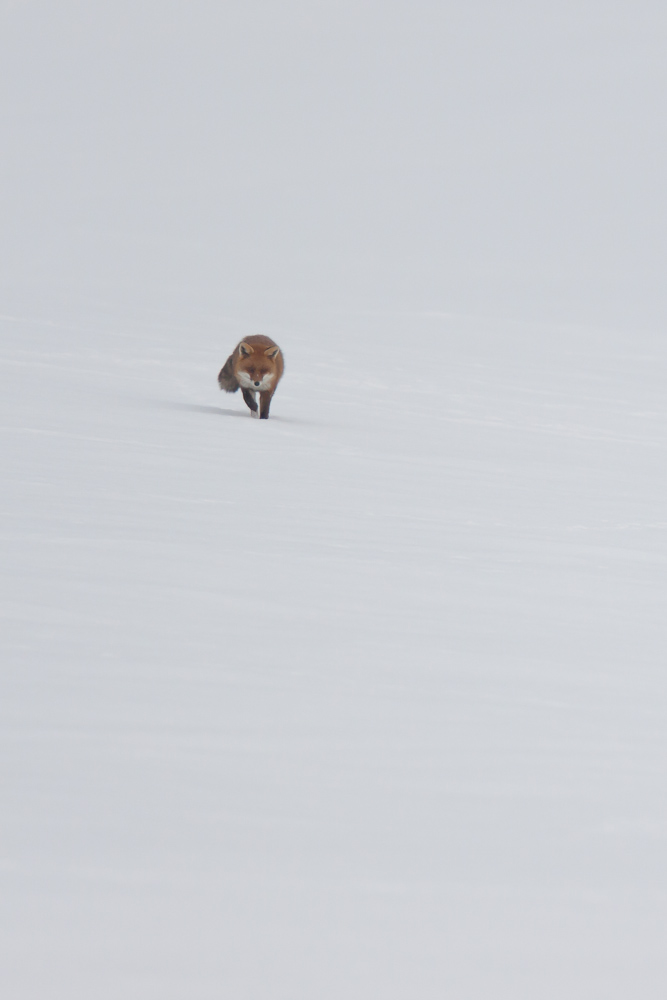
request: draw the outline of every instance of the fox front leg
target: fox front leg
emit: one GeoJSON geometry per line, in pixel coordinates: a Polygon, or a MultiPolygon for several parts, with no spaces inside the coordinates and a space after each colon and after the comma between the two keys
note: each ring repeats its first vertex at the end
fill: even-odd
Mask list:
{"type": "Polygon", "coordinates": [[[260,419],[269,419],[269,411],[273,393],[266,392],[264,393],[260,393],[260,398],[259,415],[260,419]]]}
{"type": "Polygon", "coordinates": [[[256,416],[258,408],[256,400],[256,393],[244,387],[242,390],[243,397],[245,402],[250,409],[253,416],[256,416]]]}

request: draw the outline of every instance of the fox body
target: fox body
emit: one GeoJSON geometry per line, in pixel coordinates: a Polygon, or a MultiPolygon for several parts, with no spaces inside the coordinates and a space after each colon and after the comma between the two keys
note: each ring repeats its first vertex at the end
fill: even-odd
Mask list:
{"type": "Polygon", "coordinates": [[[235,392],[241,387],[244,400],[251,411],[251,415],[263,419],[268,419],[271,400],[283,373],[284,363],[281,350],[268,336],[254,335],[246,338],[238,344],[225,363],[218,376],[218,381],[221,389],[227,392],[235,392]],[[257,400],[259,395],[259,407],[257,400]]]}

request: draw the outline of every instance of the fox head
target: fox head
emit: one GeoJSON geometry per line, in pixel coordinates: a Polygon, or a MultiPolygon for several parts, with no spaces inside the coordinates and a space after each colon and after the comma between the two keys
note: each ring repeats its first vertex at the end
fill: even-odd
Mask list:
{"type": "Polygon", "coordinates": [[[280,348],[274,345],[263,352],[256,352],[252,346],[245,342],[241,342],[238,347],[239,355],[235,367],[235,374],[241,386],[254,391],[266,391],[271,388],[275,380],[277,372],[276,365],[276,359],[280,352],[280,348]]]}

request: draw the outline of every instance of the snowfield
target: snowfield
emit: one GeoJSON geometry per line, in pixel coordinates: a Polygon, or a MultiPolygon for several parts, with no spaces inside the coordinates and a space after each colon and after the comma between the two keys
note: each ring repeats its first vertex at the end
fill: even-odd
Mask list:
{"type": "Polygon", "coordinates": [[[657,338],[484,322],[444,315],[361,315],[298,316],[291,326],[267,331],[283,346],[287,368],[268,422],[253,421],[241,398],[217,391],[216,373],[238,337],[257,331],[232,323],[181,329],[158,324],[56,323],[4,316],[2,323],[4,496],[3,617],[3,884],[6,995],[16,998],[392,997],[658,997],[664,968],[665,880],[665,608],[664,345],[657,338]]]}
{"type": "Polygon", "coordinates": [[[667,132],[667,21],[663,2],[422,0],[112,0],[0,0],[0,1000],[663,1000],[667,994],[667,339],[667,132]],[[220,393],[216,376],[237,341],[264,333],[281,345],[287,364],[267,421],[252,420],[241,396],[220,393]]]}

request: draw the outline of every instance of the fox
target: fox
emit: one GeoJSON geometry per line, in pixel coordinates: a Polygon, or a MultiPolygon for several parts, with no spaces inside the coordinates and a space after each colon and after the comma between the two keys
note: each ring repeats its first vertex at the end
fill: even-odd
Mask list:
{"type": "Polygon", "coordinates": [[[254,335],[246,338],[237,345],[225,363],[218,376],[218,382],[221,390],[232,393],[241,388],[244,400],[251,412],[251,416],[268,420],[271,401],[284,371],[284,361],[282,352],[278,345],[268,337],[263,335],[254,335]],[[259,394],[259,407],[256,398],[259,394]]]}

